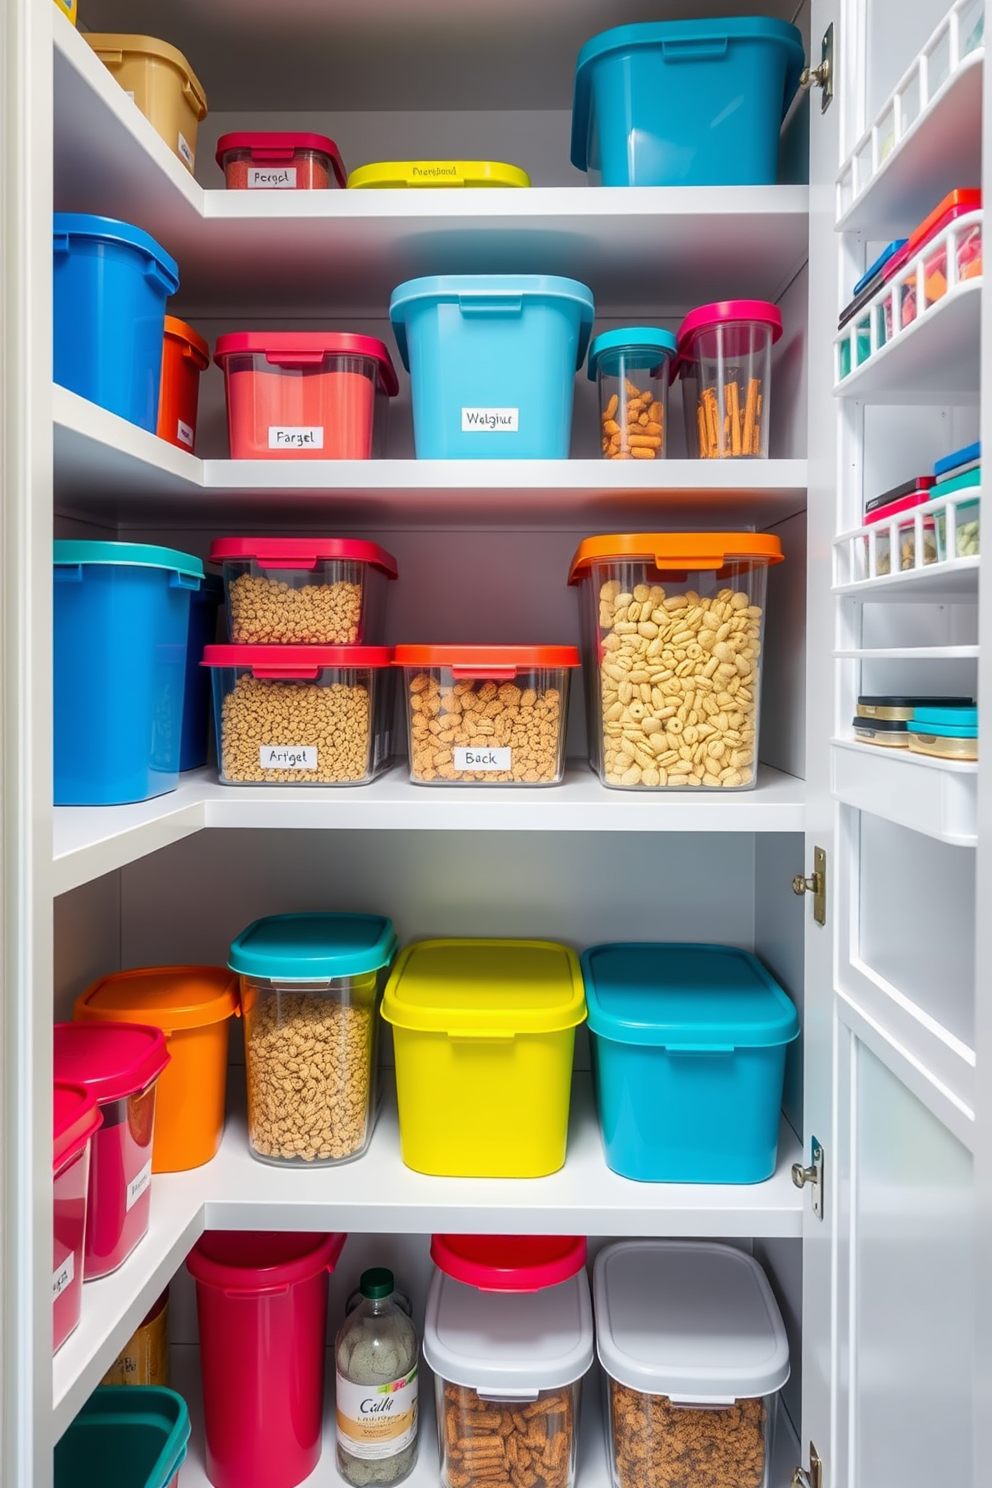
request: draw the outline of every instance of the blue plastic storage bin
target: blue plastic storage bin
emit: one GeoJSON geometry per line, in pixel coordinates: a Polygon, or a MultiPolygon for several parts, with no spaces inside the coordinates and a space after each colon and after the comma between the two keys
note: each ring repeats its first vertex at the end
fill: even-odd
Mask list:
{"type": "Polygon", "coordinates": [[[182,1397],[168,1388],[153,1386],[98,1386],[56,1444],[54,1454],[54,1488],[167,1488],[174,1483],[186,1456],[190,1430],[189,1411],[182,1397]]]}
{"type": "Polygon", "coordinates": [[[167,298],[178,290],[178,269],[174,260],[145,231],[114,219],[78,213],[55,213],[53,235],[54,382],[154,433],[156,429],[167,298]]]}
{"type": "Polygon", "coordinates": [[[54,550],[54,799],[56,805],[103,805],[139,801],[173,790],[178,783],[191,592],[198,590],[204,573],[199,559],[168,548],[117,542],[55,541],[54,550]]]}
{"type": "Polygon", "coordinates": [[[587,287],[568,278],[534,275],[469,275],[419,278],[400,285],[391,296],[390,316],[403,364],[411,375],[415,444],[418,458],[568,458],[576,371],[582,366],[594,318],[594,298],[587,287]]]}
{"type": "Polygon", "coordinates": [[[181,772],[206,765],[209,752],[211,673],[201,663],[205,647],[217,641],[217,614],[224,601],[223,581],[215,575],[206,575],[198,591],[191,591],[186,659],[182,732],[179,768],[181,772]]]}
{"type": "Polygon", "coordinates": [[[669,943],[602,944],[586,950],[581,957],[595,1065],[599,1115],[608,1167],[628,1178],[655,1182],[756,1183],[775,1171],[787,1044],[799,1036],[799,1020],[793,1002],[751,953],[728,946],[669,943]]]}
{"type": "Polygon", "coordinates": [[[797,88],[804,61],[801,34],[792,24],[763,17],[646,22],[617,27],[589,40],[578,54],[573,97],[571,163],[604,186],[772,184],[776,181],[780,126],[797,88]]]}

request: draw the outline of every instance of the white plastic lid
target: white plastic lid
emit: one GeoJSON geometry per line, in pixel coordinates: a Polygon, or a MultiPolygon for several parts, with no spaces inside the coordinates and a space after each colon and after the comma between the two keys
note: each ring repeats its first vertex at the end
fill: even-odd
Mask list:
{"type": "Polygon", "coordinates": [[[686,1404],[731,1404],[739,1398],[754,1398],[778,1392],[790,1376],[789,1349],[783,1320],[763,1269],[752,1257],[732,1247],[714,1243],[662,1241],[624,1241],[605,1248],[596,1259],[593,1280],[598,1358],[611,1377],[626,1387],[686,1404]]]}
{"type": "Polygon", "coordinates": [[[587,1273],[583,1270],[565,1282],[530,1293],[498,1293],[482,1291],[435,1270],[428,1294],[423,1344],[425,1360],[432,1370],[449,1383],[471,1388],[487,1398],[533,1400],[541,1390],[559,1389],[579,1379],[592,1365],[594,1334],[587,1273]]]}

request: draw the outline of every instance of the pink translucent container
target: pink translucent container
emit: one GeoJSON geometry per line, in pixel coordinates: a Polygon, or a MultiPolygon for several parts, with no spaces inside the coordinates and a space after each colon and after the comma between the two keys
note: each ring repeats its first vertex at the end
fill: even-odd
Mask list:
{"type": "Polygon", "coordinates": [[[93,1098],[82,1086],[56,1081],[54,1085],[53,1138],[53,1352],[57,1351],[78,1323],[81,1309],[84,1240],[91,1140],[101,1125],[102,1118],[93,1098]]]}
{"type": "Polygon", "coordinates": [[[316,190],[347,186],[347,176],[336,143],[326,136],[310,133],[253,131],[224,134],[218,141],[215,157],[218,165],[224,170],[226,189],[269,190],[316,190]]]}
{"type": "Polygon", "coordinates": [[[677,357],[672,370],[681,376],[687,449],[691,459],[768,458],[771,402],[771,347],[782,337],[782,316],[776,305],[759,300],[734,300],[706,305],[693,310],[684,320],[677,335],[677,357]]]}
{"type": "Polygon", "coordinates": [[[163,1031],[134,1023],[66,1023],[54,1025],[54,1066],[56,1079],[83,1086],[95,1100],[103,1122],[92,1141],[83,1263],[84,1280],[91,1280],[117,1270],[145,1234],[149,1223],[156,1080],[170,1061],[163,1031]]]}
{"type": "Polygon", "coordinates": [[[313,1472],[321,1456],[328,1283],[347,1237],[343,1234],[205,1231],[187,1258],[187,1268],[196,1281],[206,1449],[206,1473],[214,1488],[293,1488],[313,1472]]]}

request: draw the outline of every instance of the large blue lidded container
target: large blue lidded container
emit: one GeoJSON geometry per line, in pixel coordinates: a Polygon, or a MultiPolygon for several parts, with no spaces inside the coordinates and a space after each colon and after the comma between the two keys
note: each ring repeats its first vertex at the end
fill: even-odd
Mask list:
{"type": "Polygon", "coordinates": [[[751,1184],[767,1179],[775,1171],[787,1045],[799,1036],[797,1008],[758,960],[745,950],[717,945],[668,943],[620,943],[590,947],[581,956],[595,1069],[599,1115],[608,1167],[626,1177],[642,1181],[751,1184]]]}
{"type": "Polygon", "coordinates": [[[540,275],[450,275],[416,279],[400,285],[391,296],[390,317],[403,363],[411,376],[415,443],[417,458],[568,458],[576,373],[582,366],[594,318],[592,291],[573,279],[540,275]]]}
{"type": "Polygon", "coordinates": [[[805,61],[801,33],[791,24],[766,16],[639,23],[614,28],[589,40],[578,54],[573,97],[571,162],[603,186],[764,185],[776,182],[780,126],[796,91],[805,61]]]}
{"type": "Polygon", "coordinates": [[[150,235],[138,228],[107,217],[74,213],[53,214],[54,381],[154,434],[157,422],[166,301],[179,287],[178,265],[150,235]]]}
{"type": "Polygon", "coordinates": [[[54,1448],[54,1488],[167,1488],[173,1484],[186,1456],[191,1429],[187,1405],[177,1392],[158,1386],[100,1386],[92,1393],[54,1448]]]}
{"type": "Polygon", "coordinates": [[[105,805],[144,800],[176,789],[179,774],[191,593],[198,590],[204,574],[200,559],[168,548],[130,543],[59,540],[54,545],[54,800],[56,805],[105,805]]]}
{"type": "Polygon", "coordinates": [[[187,649],[186,654],[183,717],[179,768],[181,772],[206,765],[209,752],[211,673],[201,665],[204,649],[217,640],[217,617],[224,600],[223,582],[218,576],[206,574],[199,589],[191,591],[187,649]]]}

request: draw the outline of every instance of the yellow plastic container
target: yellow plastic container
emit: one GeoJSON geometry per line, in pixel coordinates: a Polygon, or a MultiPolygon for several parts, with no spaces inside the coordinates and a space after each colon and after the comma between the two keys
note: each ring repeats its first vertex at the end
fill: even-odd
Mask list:
{"type": "Polygon", "coordinates": [[[142,34],[84,33],[85,40],[161,136],[190,172],[194,171],[198,124],[206,117],[208,110],[205,93],[183,54],[168,43],[142,34]]]}
{"type": "Polygon", "coordinates": [[[76,26],[77,20],[77,0],[55,0],[56,7],[64,13],[72,24],[76,26]]]}
{"type": "Polygon", "coordinates": [[[553,942],[502,940],[448,939],[416,942],[405,949],[396,962],[385,991],[381,1015],[393,1026],[402,1160],[409,1168],[432,1175],[478,1177],[539,1177],[559,1170],[565,1158],[575,1027],[586,1019],[586,1007],[579,961],[569,948],[553,942]]]}
{"type": "Polygon", "coordinates": [[[169,1295],[168,1286],[164,1293],[159,1297],[101,1381],[102,1385],[142,1386],[157,1386],[168,1387],[170,1383],[168,1322],[169,1295]]]}
{"type": "Polygon", "coordinates": [[[453,160],[384,161],[362,167],[349,174],[347,185],[350,189],[431,188],[471,187],[520,188],[531,187],[530,177],[521,168],[502,162],[453,160]]]}

